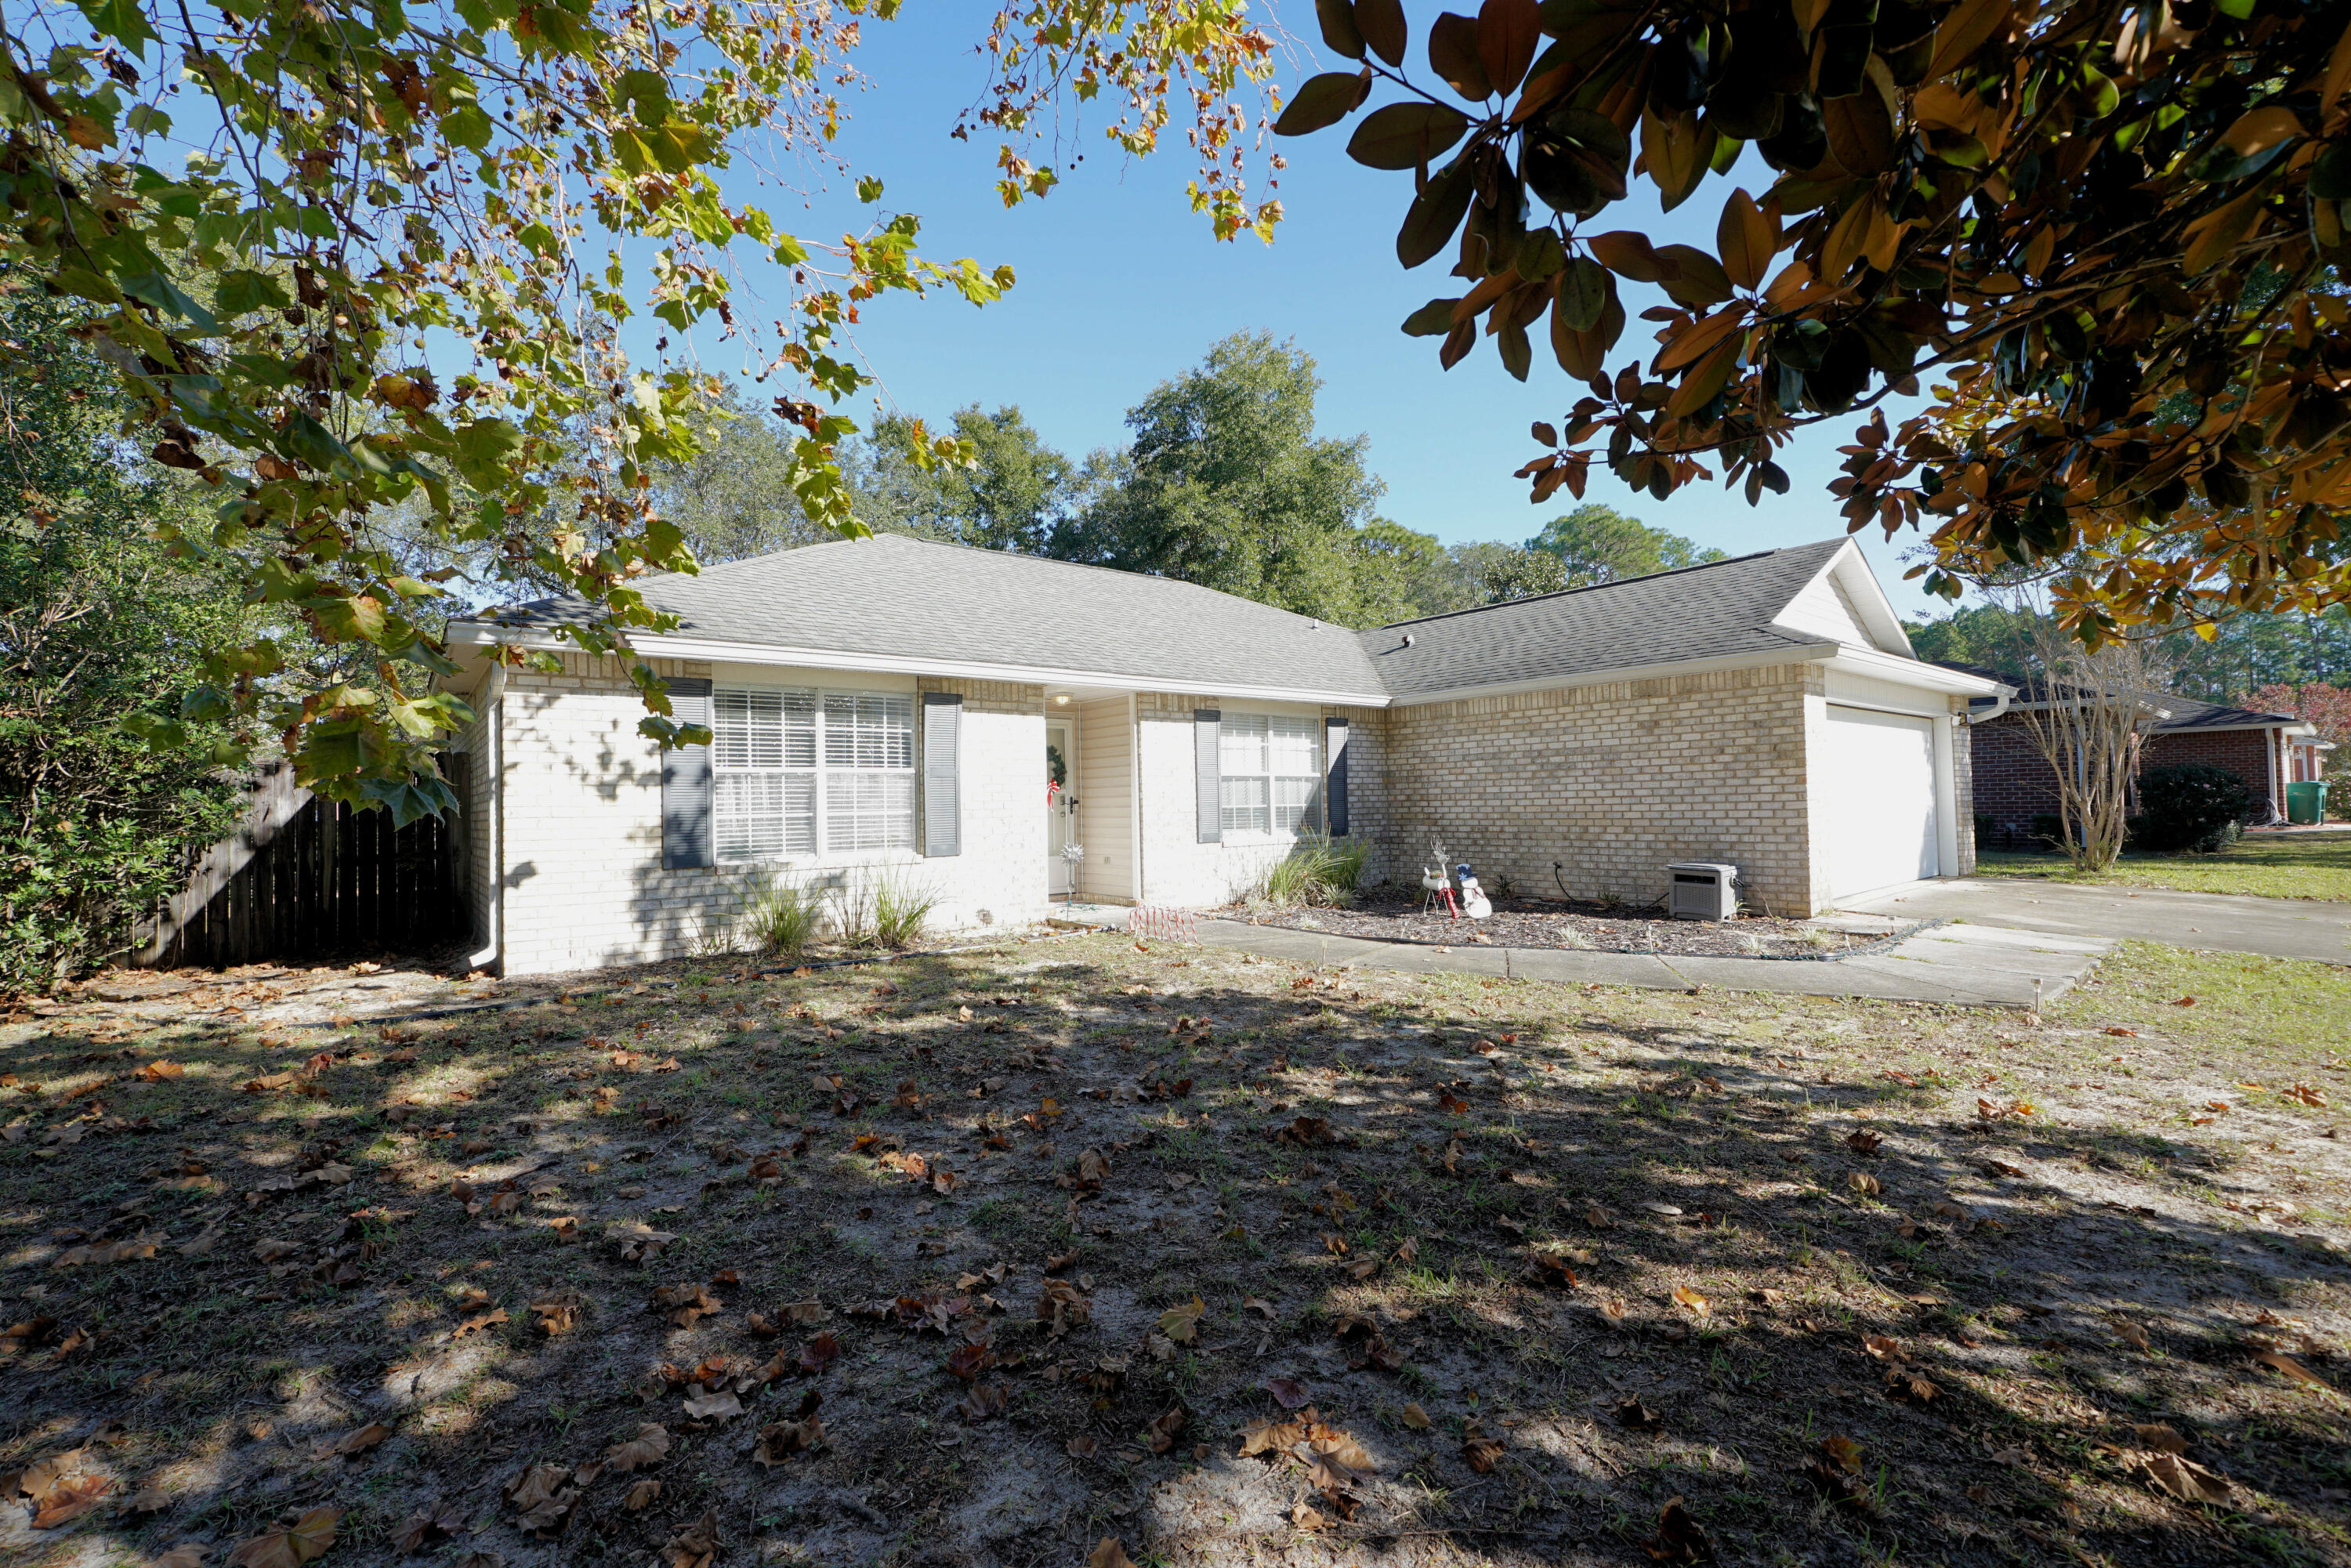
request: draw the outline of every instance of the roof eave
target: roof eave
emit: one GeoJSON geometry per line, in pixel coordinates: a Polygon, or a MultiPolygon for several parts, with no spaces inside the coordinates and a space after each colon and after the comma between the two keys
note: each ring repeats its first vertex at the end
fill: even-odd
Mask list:
{"type": "MultiPolygon", "coordinates": [[[[1387,706],[1393,700],[1387,693],[1355,689],[1229,683],[1211,676],[1173,676],[1129,671],[1066,668],[1026,664],[937,659],[906,655],[646,634],[631,639],[641,657],[1004,681],[1020,684],[1097,687],[1144,691],[1195,691],[1235,698],[1319,703],[1374,708],[1387,706]]],[[[543,628],[497,628],[477,622],[453,622],[448,634],[450,642],[466,643],[501,643],[534,649],[580,651],[578,644],[543,628]]]]}
{"type": "Polygon", "coordinates": [[[1543,690],[1568,689],[1671,675],[1831,660],[1842,645],[1824,642],[1740,654],[1613,667],[1509,682],[1489,683],[1423,692],[1402,692],[1389,699],[1394,706],[1411,706],[1543,690]]]}
{"type": "Polygon", "coordinates": [[[1837,643],[1828,660],[1831,667],[1941,693],[1994,699],[2015,689],[2004,683],[1956,671],[1942,665],[1854,644],[1837,643]]]}

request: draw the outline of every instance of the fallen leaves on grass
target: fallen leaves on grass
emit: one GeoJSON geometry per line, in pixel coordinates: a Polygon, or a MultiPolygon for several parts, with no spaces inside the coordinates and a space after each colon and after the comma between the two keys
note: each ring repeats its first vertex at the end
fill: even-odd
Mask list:
{"type": "Polygon", "coordinates": [[[50,1265],[54,1269],[110,1264],[122,1261],[153,1258],[165,1238],[162,1232],[141,1234],[112,1242],[88,1244],[73,1247],[58,1254],[50,1265]]]}
{"type": "Polygon", "coordinates": [[[105,1475],[79,1470],[84,1450],[77,1449],[29,1468],[18,1479],[16,1487],[33,1501],[36,1511],[31,1525],[36,1530],[57,1528],[97,1507],[113,1490],[113,1480],[105,1475]]]}
{"type": "Polygon", "coordinates": [[[2262,1351],[2252,1358],[2258,1364],[2271,1368],[2297,1382],[2316,1386],[2330,1386],[2325,1380],[2295,1359],[2282,1353],[2273,1351],[2262,1351]]]}
{"type": "Polygon", "coordinates": [[[1165,1454],[1173,1448],[1178,1436],[1188,1423],[1188,1413],[1179,1405],[1165,1411],[1147,1424],[1145,1433],[1152,1453],[1165,1454]]]}
{"type": "Polygon", "coordinates": [[[1656,1432],[1663,1429],[1662,1416],[1637,1396],[1627,1396],[1615,1406],[1614,1414],[1620,1425],[1635,1431],[1656,1432]]]}
{"type": "Polygon", "coordinates": [[[2159,1491],[2183,1501],[2217,1504],[2228,1501],[2233,1489],[2225,1478],[2177,1454],[2158,1451],[2142,1454],[2132,1467],[2134,1471],[2159,1491]]]}
{"type": "Polygon", "coordinates": [[[1161,1314],[1158,1320],[1158,1332],[1178,1344],[1187,1344],[1196,1342],[1199,1322],[1206,1311],[1205,1302],[1196,1294],[1190,1301],[1177,1306],[1161,1314]]]}
{"type": "Polygon", "coordinates": [[[1293,1410],[1300,1408],[1307,1404],[1311,1396],[1309,1390],[1300,1380],[1286,1375],[1269,1377],[1263,1386],[1283,1408],[1293,1410]]]}
{"type": "Polygon", "coordinates": [[[812,1388],[804,1395],[792,1418],[762,1427],[751,1454],[754,1461],[770,1469],[795,1455],[813,1451],[824,1446],[826,1439],[821,1418],[816,1414],[822,1402],[821,1395],[812,1388]]]}
{"type": "Polygon", "coordinates": [[[1102,1540],[1086,1560],[1086,1568],[1137,1568],[1123,1550],[1121,1538],[1110,1537],[1102,1540]]]}
{"type": "Polygon", "coordinates": [[[241,1542],[227,1559],[230,1568],[295,1568],[321,1555],[333,1542],[343,1510],[324,1505],[311,1510],[272,1533],[241,1542]]]}
{"type": "Polygon", "coordinates": [[[1865,1129],[1855,1131],[1848,1134],[1844,1140],[1847,1146],[1856,1155],[1866,1156],[1876,1155],[1882,1143],[1882,1134],[1865,1129]]]}
{"type": "Polygon", "coordinates": [[[1092,1304],[1077,1287],[1065,1281],[1048,1279],[1043,1281],[1035,1312],[1035,1320],[1047,1323],[1049,1337],[1058,1338],[1091,1321],[1092,1304]]]}
{"type": "Polygon", "coordinates": [[[370,1423],[336,1438],[322,1442],[312,1449],[312,1460],[350,1457],[365,1452],[380,1444],[392,1435],[393,1427],[382,1423],[370,1423]]]}
{"type": "Polygon", "coordinates": [[[1481,1474],[1489,1473],[1505,1450],[1505,1445],[1498,1439],[1485,1434],[1479,1422],[1472,1420],[1465,1426],[1461,1441],[1461,1451],[1464,1458],[1475,1471],[1481,1474]]]}
{"type": "Polygon", "coordinates": [[[1531,1273],[1538,1283],[1552,1288],[1573,1291],[1580,1285],[1578,1276],[1562,1259],[1545,1252],[1530,1253],[1531,1273]]]}
{"type": "Polygon", "coordinates": [[[1802,1475],[1825,1499],[1847,1511],[1865,1512],[1873,1510],[1874,1499],[1859,1477],[1862,1467],[1860,1445],[1843,1436],[1830,1436],[1821,1440],[1802,1466],[1802,1475]]]}
{"type": "Polygon", "coordinates": [[[1898,1341],[1886,1335],[1865,1335],[1862,1342],[1865,1353],[1884,1365],[1883,1382],[1892,1395],[1922,1403],[1934,1399],[1941,1390],[1910,1363],[1907,1350],[1898,1341]]]}
{"type": "Polygon", "coordinates": [[[1697,1317],[1705,1318],[1710,1314],[1710,1304],[1708,1299],[1694,1289],[1685,1286],[1675,1286],[1671,1291],[1671,1298],[1677,1304],[1687,1310],[1697,1317]]]}
{"type": "Polygon", "coordinates": [[[414,1553],[443,1539],[454,1536],[465,1529],[467,1515],[461,1508],[435,1504],[408,1518],[399,1526],[394,1538],[397,1549],[402,1554],[414,1553]]]}
{"type": "Polygon", "coordinates": [[[659,1287],[652,1294],[649,1304],[652,1310],[664,1312],[674,1326],[689,1330],[704,1316],[722,1310],[723,1302],[710,1294],[706,1287],[698,1282],[659,1287]]]}
{"type": "Polygon", "coordinates": [[[615,1445],[608,1451],[604,1463],[606,1469],[618,1473],[626,1473],[661,1462],[668,1452],[672,1439],[664,1426],[655,1423],[640,1424],[636,1437],[615,1445]]]}
{"type": "Polygon", "coordinates": [[[450,1338],[454,1342],[509,1322],[509,1315],[505,1309],[499,1308],[462,1322],[452,1330],[450,1338]]]}
{"type": "Polygon", "coordinates": [[[1708,1537],[1687,1512],[1682,1498],[1677,1495],[1661,1507],[1657,1533],[1644,1543],[1644,1550],[1656,1562],[1677,1564],[1703,1563],[1713,1559],[1713,1548],[1708,1537]]]}
{"type": "Polygon", "coordinates": [[[693,1526],[670,1540],[662,1550],[661,1568],[710,1568],[717,1554],[717,1516],[715,1509],[705,1511],[693,1526]]]}

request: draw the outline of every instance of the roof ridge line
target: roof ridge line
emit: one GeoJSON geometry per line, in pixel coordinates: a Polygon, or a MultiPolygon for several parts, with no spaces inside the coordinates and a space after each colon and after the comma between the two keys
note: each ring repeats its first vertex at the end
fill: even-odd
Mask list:
{"type": "Polygon", "coordinates": [[[1714,561],[1702,562],[1628,578],[1616,579],[1451,611],[1364,629],[1367,632],[1413,626],[1510,607],[1716,569],[1826,544],[1844,544],[1845,538],[1761,549],[1714,561]]]}

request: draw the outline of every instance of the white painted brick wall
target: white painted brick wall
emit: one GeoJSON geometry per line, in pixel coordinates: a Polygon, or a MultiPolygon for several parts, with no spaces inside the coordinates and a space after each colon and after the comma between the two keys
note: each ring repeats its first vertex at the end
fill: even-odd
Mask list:
{"type": "MultiPolygon", "coordinates": [[[[549,973],[684,956],[702,940],[731,930],[760,868],[663,869],[659,747],[635,732],[643,703],[609,664],[567,653],[562,675],[516,674],[509,678],[501,711],[504,747],[503,952],[507,975],[549,973]]],[[[866,877],[883,872],[920,883],[940,895],[934,927],[942,933],[982,923],[1019,924],[1040,917],[1045,906],[1042,688],[979,682],[925,681],[923,687],[964,691],[961,854],[932,858],[907,852],[824,859],[817,867],[866,877]]],[[[664,674],[704,674],[708,666],[664,663],[664,674]]]]}

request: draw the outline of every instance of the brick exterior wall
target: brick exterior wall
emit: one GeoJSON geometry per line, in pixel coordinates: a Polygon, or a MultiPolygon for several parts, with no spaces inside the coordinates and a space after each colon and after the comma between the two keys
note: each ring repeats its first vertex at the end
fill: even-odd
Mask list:
{"type": "Polygon", "coordinates": [[[1431,835],[1441,837],[1450,858],[1473,863],[1486,886],[1556,896],[1555,860],[1569,894],[1581,899],[1607,894],[1643,904],[1666,892],[1664,866],[1674,860],[1719,861],[1738,865],[1750,891],[1775,914],[1812,914],[1817,903],[1810,851],[1806,706],[1823,706],[1823,675],[1817,665],[1792,664],[1402,706],[1386,713],[1386,796],[1374,813],[1386,875],[1416,877],[1431,835]]]}
{"type": "MultiPolygon", "coordinates": [[[[507,975],[547,973],[679,956],[730,937],[745,902],[770,872],[747,865],[671,870],[663,868],[659,748],[635,732],[643,706],[615,662],[566,653],[560,675],[509,673],[497,708],[504,800],[496,866],[503,899],[502,949],[507,975]]],[[[979,681],[924,680],[919,688],[964,693],[961,854],[931,859],[909,851],[822,859],[814,872],[841,871],[853,879],[890,873],[923,884],[940,896],[934,920],[940,929],[1033,921],[1045,911],[1042,687],[979,681]]],[[[705,663],[655,661],[664,675],[710,675],[705,663]]],[[[778,867],[773,874],[810,874],[806,869],[778,867]]],[[[827,684],[861,685],[852,674],[827,684]]]]}
{"type": "MultiPolygon", "coordinates": [[[[2025,720],[2013,713],[1966,728],[1969,743],[1960,749],[1970,757],[1977,811],[1990,817],[1997,846],[2020,848],[2030,841],[2032,817],[2058,813],[2054,775],[2036,747],[2025,720]]],[[[2154,732],[2143,742],[2140,768],[2195,763],[2225,768],[2242,778],[2258,800],[2283,810],[2283,790],[2274,779],[2275,758],[2270,732],[2265,730],[2154,732]]]]}

